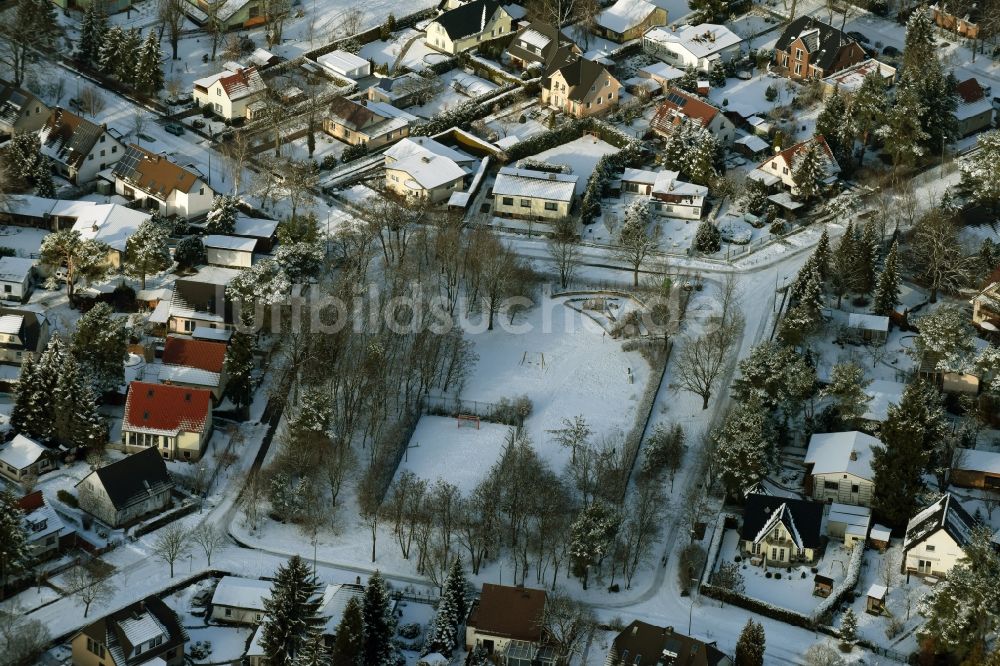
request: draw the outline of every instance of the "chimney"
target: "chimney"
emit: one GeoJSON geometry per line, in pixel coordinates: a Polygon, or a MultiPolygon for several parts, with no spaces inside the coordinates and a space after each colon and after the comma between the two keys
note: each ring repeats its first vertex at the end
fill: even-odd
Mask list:
{"type": "Polygon", "coordinates": [[[856,451],[852,450],[850,456],[850,460],[852,461],[856,461],[858,460],[858,456],[856,451]]]}
{"type": "Polygon", "coordinates": [[[633,637],[637,635],[638,629],[638,625],[636,624],[637,625],[633,625],[632,632],[631,632],[633,637]]]}

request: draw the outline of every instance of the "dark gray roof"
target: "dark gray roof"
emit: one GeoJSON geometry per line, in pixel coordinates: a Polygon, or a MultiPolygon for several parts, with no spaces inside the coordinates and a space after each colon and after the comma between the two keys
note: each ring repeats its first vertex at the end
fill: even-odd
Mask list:
{"type": "Polygon", "coordinates": [[[534,62],[543,64],[546,73],[564,65],[573,57],[575,44],[571,38],[564,32],[547,23],[538,21],[533,21],[519,30],[508,47],[508,52],[511,56],[527,62],[534,62]],[[549,41],[541,50],[541,54],[520,47],[520,37],[528,31],[534,31],[546,37],[549,41]]]}
{"type": "Polygon", "coordinates": [[[776,42],[775,49],[788,52],[790,45],[801,35],[810,55],[810,63],[824,70],[828,69],[833,64],[842,48],[856,42],[850,36],[835,27],[817,20],[809,16],[801,16],[788,25],[776,42]]]}
{"type": "Polygon", "coordinates": [[[79,167],[105,130],[103,126],[97,125],[75,114],[56,106],[50,114],[48,119],[40,134],[41,143],[62,162],[69,165],[79,167]]]}
{"type": "Polygon", "coordinates": [[[741,530],[741,538],[745,540],[755,540],[759,532],[771,519],[776,511],[784,504],[785,509],[779,519],[792,534],[797,531],[803,547],[816,549],[821,545],[821,527],[824,505],[820,502],[758,494],[748,494],[744,506],[743,524],[741,530]],[[794,522],[794,531],[790,526],[794,522]]]}
{"type": "Polygon", "coordinates": [[[115,663],[121,666],[130,666],[143,663],[157,656],[165,655],[168,651],[173,652],[174,648],[185,643],[188,637],[176,614],[161,600],[155,597],[150,597],[115,612],[88,625],[80,631],[105,646],[115,659],[115,663]],[[147,613],[152,616],[157,624],[166,632],[166,638],[160,646],[143,650],[141,654],[133,654],[134,647],[123,629],[123,624],[147,613]]]}
{"type": "MultiPolygon", "coordinates": [[[[603,65],[597,62],[580,57],[554,71],[560,72],[570,88],[568,98],[575,101],[579,101],[585,98],[591,87],[606,69],[603,65]]],[[[552,84],[550,76],[545,82],[546,87],[552,84]]]]}
{"type": "Polygon", "coordinates": [[[611,653],[616,663],[649,665],[668,664],[675,666],[714,666],[728,657],[714,646],[676,632],[672,627],[661,627],[636,620],[619,633],[612,643],[611,653]]]}
{"type": "Polygon", "coordinates": [[[149,496],[172,488],[173,483],[162,458],[156,448],[147,448],[95,471],[115,508],[119,510],[141,501],[149,496]]]}
{"type": "Polygon", "coordinates": [[[471,1],[443,13],[433,20],[444,28],[451,40],[455,40],[479,33],[482,29],[483,25],[491,19],[498,9],[502,8],[503,4],[497,0],[471,0],[471,1]]]}
{"type": "Polygon", "coordinates": [[[922,510],[908,522],[903,548],[908,549],[925,539],[939,529],[943,529],[960,547],[964,547],[971,538],[973,530],[977,522],[950,493],[946,493],[938,501],[922,510]]]}
{"type": "Polygon", "coordinates": [[[13,126],[19,119],[29,104],[36,99],[34,95],[27,91],[17,87],[6,81],[0,80],[0,122],[13,126]]]}

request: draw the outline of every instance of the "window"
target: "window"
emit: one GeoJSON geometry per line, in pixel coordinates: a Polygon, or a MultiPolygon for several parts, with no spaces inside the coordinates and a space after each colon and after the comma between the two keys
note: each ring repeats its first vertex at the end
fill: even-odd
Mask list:
{"type": "Polygon", "coordinates": [[[105,135],[102,134],[99,138],[99,142],[102,143],[105,141],[105,135]]]}
{"type": "Polygon", "coordinates": [[[773,169],[777,169],[777,163],[774,161],[772,161],[771,164],[771,168],[773,169]]]}
{"type": "Polygon", "coordinates": [[[603,98],[599,96],[596,101],[597,105],[601,105],[603,101],[603,98]]]}
{"type": "Polygon", "coordinates": [[[221,88],[216,88],[217,96],[221,96],[221,88]]]}
{"type": "Polygon", "coordinates": [[[87,650],[92,653],[99,656],[101,658],[105,658],[105,647],[101,644],[88,637],[87,640],[87,650]]]}
{"type": "Polygon", "coordinates": [[[613,100],[614,96],[614,93],[609,93],[608,95],[608,99],[609,101],[613,100]]]}
{"type": "Polygon", "coordinates": [[[786,55],[784,56],[783,57],[783,61],[782,65],[787,68],[789,59],[787,55],[786,55]]]}
{"type": "Polygon", "coordinates": [[[94,159],[94,155],[93,154],[89,154],[87,159],[89,160],[87,161],[92,161],[94,159]]]}
{"type": "Polygon", "coordinates": [[[106,155],[106,150],[103,150],[103,148],[100,152],[100,156],[103,157],[107,156],[106,155]]]}
{"type": "Polygon", "coordinates": [[[194,322],[186,319],[183,323],[183,328],[184,332],[189,332],[193,331],[195,327],[194,322]]]}
{"type": "Polygon", "coordinates": [[[782,169],[782,173],[786,175],[789,173],[789,169],[787,167],[783,167],[782,169]]]}
{"type": "Polygon", "coordinates": [[[796,49],[796,54],[795,56],[796,60],[801,60],[803,55],[803,50],[801,49],[796,49]]]}
{"type": "Polygon", "coordinates": [[[11,285],[7,284],[5,284],[4,287],[4,292],[7,293],[11,293],[12,289],[11,285]]]}
{"type": "Polygon", "coordinates": [[[225,611],[225,615],[226,617],[230,617],[232,614],[232,609],[230,608],[226,608],[225,611]]]}
{"type": "Polygon", "coordinates": [[[777,548],[773,547],[771,549],[771,559],[777,559],[777,548]]]}
{"type": "Polygon", "coordinates": [[[204,195],[205,193],[205,188],[203,187],[201,187],[199,191],[199,195],[204,195]]]}
{"type": "Polygon", "coordinates": [[[514,202],[513,197],[503,197],[502,201],[503,205],[510,206],[514,205],[514,202]]]}
{"type": "Polygon", "coordinates": [[[857,484],[852,484],[851,488],[851,492],[854,493],[859,493],[860,489],[859,485],[857,484]]]}
{"type": "Polygon", "coordinates": [[[556,211],[557,209],[557,204],[553,202],[545,202],[544,207],[545,211],[556,211]]]}
{"type": "Polygon", "coordinates": [[[824,481],[824,488],[828,490],[836,490],[840,487],[837,481],[824,481]]]}
{"type": "Polygon", "coordinates": [[[795,74],[797,75],[801,74],[802,69],[802,65],[800,64],[796,64],[795,67],[795,74]]]}
{"type": "Polygon", "coordinates": [[[117,151],[117,145],[113,145],[111,151],[112,153],[116,153],[117,151]]]}
{"type": "Polygon", "coordinates": [[[531,204],[530,199],[522,199],[524,198],[520,199],[520,206],[524,208],[529,208],[531,204]]]}
{"type": "Polygon", "coordinates": [[[935,546],[933,545],[927,544],[925,549],[926,549],[927,552],[934,552],[935,550],[935,546]]]}

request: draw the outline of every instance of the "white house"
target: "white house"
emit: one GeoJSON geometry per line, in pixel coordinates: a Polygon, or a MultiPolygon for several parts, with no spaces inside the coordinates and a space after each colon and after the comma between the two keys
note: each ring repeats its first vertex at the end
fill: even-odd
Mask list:
{"type": "Polygon", "coordinates": [[[317,57],[316,62],[338,76],[354,80],[369,76],[371,64],[368,60],[346,51],[339,50],[317,57]]]}
{"type": "Polygon", "coordinates": [[[236,68],[235,71],[225,70],[214,75],[196,80],[193,85],[193,96],[199,107],[209,106],[216,115],[228,120],[247,117],[247,108],[252,102],[262,99],[267,91],[267,87],[256,67],[252,66],[245,68],[236,68]]]}
{"type": "Polygon", "coordinates": [[[34,260],[17,257],[7,256],[0,258],[0,288],[3,300],[26,300],[31,293],[33,285],[34,265],[34,260]]]}
{"type": "Polygon", "coordinates": [[[124,144],[109,132],[106,125],[97,125],[69,111],[56,106],[38,133],[42,154],[47,157],[57,173],[76,185],[88,184],[97,178],[98,173],[114,165],[125,153],[124,144]]]}
{"type": "Polygon", "coordinates": [[[270,596],[272,584],[268,581],[232,576],[224,576],[219,582],[213,594],[211,602],[211,619],[219,622],[245,624],[257,624],[262,620],[264,613],[264,600],[270,596]]]}
{"type": "Polygon", "coordinates": [[[199,461],[213,430],[212,403],[213,394],[209,390],[165,383],[160,384],[132,381],[129,386],[122,425],[121,442],[125,452],[153,450],[165,459],[199,461]]]}
{"type": "Polygon", "coordinates": [[[43,560],[49,555],[59,550],[61,537],[73,533],[73,528],[65,525],[58,514],[44,499],[43,491],[37,490],[19,499],[18,504],[24,514],[22,522],[26,532],[30,555],[35,561],[43,560]]]}
{"type": "Polygon", "coordinates": [[[643,37],[643,48],[646,53],[676,67],[683,69],[693,67],[702,72],[708,73],[716,66],[738,59],[741,53],[742,38],[723,25],[704,23],[692,26],[685,26],[677,30],[669,30],[665,28],[654,28],[646,32],[643,37]]]}
{"type": "Polygon", "coordinates": [[[440,14],[427,25],[425,43],[432,48],[450,54],[456,54],[473,49],[483,42],[507,36],[512,32],[513,18],[500,0],[470,0],[440,14]]]}
{"type": "Polygon", "coordinates": [[[461,191],[467,172],[449,157],[433,154],[416,154],[386,165],[385,171],[386,188],[399,195],[411,199],[421,199],[433,204],[448,200],[453,193],[461,191]]]}
{"type": "Polygon", "coordinates": [[[949,492],[938,500],[915,515],[908,523],[904,540],[904,561],[902,565],[903,572],[908,574],[912,573],[924,576],[946,576],[952,568],[964,555],[964,548],[969,543],[976,521],[949,492]]]}
{"type": "MultiPolygon", "coordinates": [[[[802,155],[814,143],[820,143],[820,151],[826,176],[823,182],[828,185],[835,182],[840,171],[840,167],[826,141],[820,134],[807,140],[794,145],[777,153],[767,160],[759,165],[756,170],[767,176],[778,178],[783,185],[791,190],[792,194],[796,193],[797,187],[793,177],[802,155]]],[[[748,177],[755,177],[752,172],[748,177]]]]}
{"type": "Polygon", "coordinates": [[[162,215],[191,219],[205,214],[211,209],[215,194],[198,173],[174,163],[162,155],[153,153],[133,143],[128,148],[124,156],[115,166],[113,172],[115,192],[125,198],[141,202],[144,208],[157,211],[162,215]]]}
{"type": "Polygon", "coordinates": [[[213,265],[236,268],[246,268],[252,266],[253,254],[257,243],[256,239],[236,236],[216,235],[206,235],[203,239],[208,264],[213,265]]]}
{"type": "Polygon", "coordinates": [[[871,465],[873,454],[872,446],[882,445],[876,437],[857,431],[830,433],[819,433],[812,435],[804,461],[807,469],[806,490],[807,495],[817,500],[832,501],[850,505],[871,506],[871,497],[874,486],[874,475],[871,465]]]}
{"type": "Polygon", "coordinates": [[[15,482],[21,482],[28,477],[36,477],[55,468],[48,449],[21,434],[17,434],[12,440],[0,448],[0,474],[15,482]]]}
{"type": "Polygon", "coordinates": [[[652,209],[662,216],[684,219],[696,220],[702,217],[708,191],[707,187],[678,180],[679,172],[667,170],[656,172],[640,169],[626,168],[622,176],[622,192],[649,196],[652,209]]]}
{"type": "Polygon", "coordinates": [[[137,453],[133,454],[93,471],[76,484],[77,496],[80,508],[92,515],[103,523],[113,528],[121,527],[148,514],[161,511],[169,505],[174,484],[167,470],[163,459],[155,448],[147,448],[137,453]]]}
{"type": "Polygon", "coordinates": [[[493,187],[493,198],[494,212],[502,216],[531,219],[556,220],[569,216],[572,208],[578,176],[569,174],[554,173],[511,167],[505,167],[500,170],[493,187]]]}

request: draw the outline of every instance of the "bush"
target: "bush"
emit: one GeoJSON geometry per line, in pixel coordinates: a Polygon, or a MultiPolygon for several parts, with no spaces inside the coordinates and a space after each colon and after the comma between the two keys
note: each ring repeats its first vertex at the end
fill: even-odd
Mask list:
{"type": "Polygon", "coordinates": [[[780,236],[787,233],[787,224],[785,220],[779,218],[773,221],[770,226],[769,230],[772,235],[780,236]]]}
{"type": "Polygon", "coordinates": [[[773,575],[772,572],[768,571],[766,573],[765,571],[765,576],[767,579],[771,579],[773,575]]]}
{"type": "Polygon", "coordinates": [[[768,102],[773,102],[777,99],[778,95],[778,89],[773,85],[769,85],[766,89],[765,93],[765,97],[768,102]]]}
{"type": "Polygon", "coordinates": [[[345,163],[364,157],[368,151],[366,143],[363,143],[349,146],[342,151],[341,162],[345,163]]]}
{"type": "Polygon", "coordinates": [[[721,249],[721,232],[710,220],[705,220],[700,223],[695,236],[694,243],[695,250],[699,252],[709,254],[717,252],[721,249]]]}
{"type": "Polygon", "coordinates": [[[197,236],[188,236],[180,240],[177,244],[174,256],[175,260],[181,268],[188,268],[206,263],[207,259],[205,248],[202,239],[197,236]]]}
{"type": "Polygon", "coordinates": [[[16,257],[17,253],[16,249],[4,246],[0,246],[0,258],[5,257],[16,257]]]}
{"type": "Polygon", "coordinates": [[[807,572],[803,571],[801,573],[801,578],[804,579],[807,577],[807,572]]]}
{"type": "Polygon", "coordinates": [[[64,489],[59,489],[57,492],[57,497],[60,501],[69,506],[76,508],[79,506],[76,496],[72,494],[68,491],[64,489]]]}
{"type": "Polygon", "coordinates": [[[400,626],[397,633],[404,638],[409,639],[413,639],[419,636],[423,630],[419,623],[407,623],[400,626]]]}
{"type": "Polygon", "coordinates": [[[612,593],[617,593],[620,591],[620,587],[618,583],[615,583],[608,588],[608,591],[612,593]]]}
{"type": "Polygon", "coordinates": [[[335,154],[327,154],[322,160],[320,164],[320,170],[330,170],[337,166],[338,160],[335,154]]]}
{"type": "Polygon", "coordinates": [[[774,577],[776,580],[780,580],[782,576],[783,575],[779,572],[775,572],[774,577]]]}

